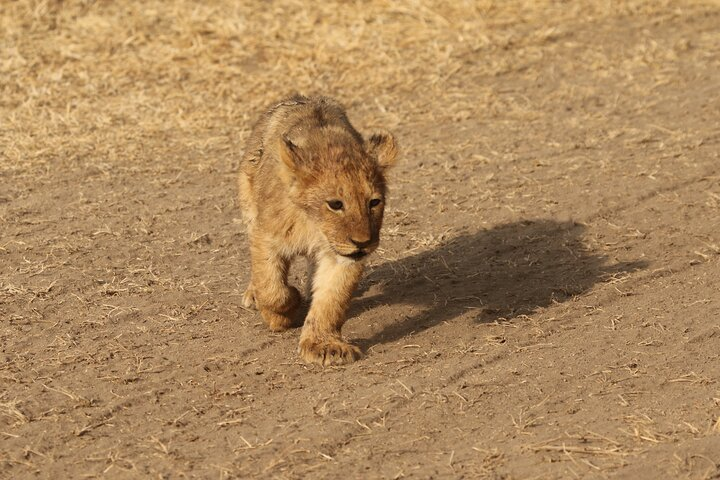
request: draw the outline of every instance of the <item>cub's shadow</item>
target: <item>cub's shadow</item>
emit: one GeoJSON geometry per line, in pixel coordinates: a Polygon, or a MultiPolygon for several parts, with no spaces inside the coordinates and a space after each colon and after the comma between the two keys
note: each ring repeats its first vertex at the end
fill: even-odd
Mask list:
{"type": "Polygon", "coordinates": [[[369,337],[358,341],[365,348],[380,343],[390,342],[465,314],[471,314],[476,322],[491,322],[503,319],[509,320],[555,303],[563,302],[590,289],[595,284],[609,280],[616,276],[643,268],[648,264],[644,261],[611,263],[605,255],[591,251],[584,242],[584,226],[573,222],[560,222],[549,220],[538,220],[506,224],[472,234],[466,234],[450,240],[433,249],[370,268],[360,288],[349,313],[350,318],[361,311],[387,304],[403,304],[421,307],[420,313],[394,320],[369,337]]]}

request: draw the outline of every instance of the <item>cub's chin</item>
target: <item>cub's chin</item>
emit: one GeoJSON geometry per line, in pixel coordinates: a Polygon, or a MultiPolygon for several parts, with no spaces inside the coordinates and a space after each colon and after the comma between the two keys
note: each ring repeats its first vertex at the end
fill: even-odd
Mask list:
{"type": "Polygon", "coordinates": [[[358,250],[358,251],[349,254],[341,255],[349,259],[356,260],[354,261],[360,260],[366,257],[369,253],[367,252],[358,250]]]}
{"type": "Polygon", "coordinates": [[[349,265],[357,263],[359,261],[350,258],[344,255],[337,254],[336,256],[337,262],[338,264],[343,265],[349,265]]]}
{"type": "Polygon", "coordinates": [[[352,252],[346,253],[341,253],[341,251],[337,249],[333,249],[339,261],[343,262],[352,263],[360,261],[368,257],[373,250],[357,250],[352,252]]]}

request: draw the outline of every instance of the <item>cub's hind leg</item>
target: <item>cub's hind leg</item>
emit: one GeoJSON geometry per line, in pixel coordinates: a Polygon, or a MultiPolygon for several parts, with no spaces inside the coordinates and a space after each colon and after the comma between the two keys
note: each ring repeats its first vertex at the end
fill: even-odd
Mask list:
{"type": "Polygon", "coordinates": [[[289,261],[271,248],[270,243],[261,238],[253,237],[251,244],[252,280],[244,296],[243,301],[253,298],[256,306],[271,330],[280,331],[299,325],[295,315],[301,302],[301,295],[295,287],[288,285],[287,280],[289,265],[289,261]]]}
{"type": "Polygon", "coordinates": [[[345,312],[362,273],[362,264],[338,259],[334,254],[319,258],[313,281],[313,295],[311,305],[301,333],[299,352],[304,361],[326,365],[338,365],[352,362],[360,358],[361,352],[359,348],[346,342],[342,337],[341,329],[345,321],[345,312]]]}
{"type": "MultiPolygon", "coordinates": [[[[257,160],[247,152],[241,164],[241,171],[238,178],[239,192],[238,198],[241,209],[243,220],[247,229],[248,237],[252,240],[253,230],[257,215],[257,209],[252,194],[252,186],[249,174],[244,170],[248,168],[247,162],[253,160],[257,160]]],[[[252,277],[243,295],[242,304],[245,308],[257,308],[256,303],[252,277]]]]}
{"type": "Polygon", "coordinates": [[[254,290],[251,280],[246,289],[243,295],[242,302],[243,307],[248,308],[257,308],[256,305],[254,290]]]}
{"type": "Polygon", "coordinates": [[[315,273],[317,269],[316,265],[317,261],[314,256],[307,256],[306,259],[306,282],[304,294],[308,302],[310,302],[312,298],[313,283],[314,281],[315,273]]]}

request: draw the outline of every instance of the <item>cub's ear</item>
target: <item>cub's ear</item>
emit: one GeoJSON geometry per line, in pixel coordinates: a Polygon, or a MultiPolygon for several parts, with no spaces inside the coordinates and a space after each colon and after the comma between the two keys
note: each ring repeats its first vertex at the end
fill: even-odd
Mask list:
{"type": "Polygon", "coordinates": [[[280,157],[284,165],[293,173],[299,173],[302,167],[303,161],[299,147],[290,140],[287,136],[283,135],[279,142],[280,157]]]}
{"type": "Polygon", "coordinates": [[[375,133],[366,142],[368,152],[376,157],[380,166],[384,169],[388,168],[395,164],[398,154],[398,147],[394,136],[390,133],[375,133]]]}

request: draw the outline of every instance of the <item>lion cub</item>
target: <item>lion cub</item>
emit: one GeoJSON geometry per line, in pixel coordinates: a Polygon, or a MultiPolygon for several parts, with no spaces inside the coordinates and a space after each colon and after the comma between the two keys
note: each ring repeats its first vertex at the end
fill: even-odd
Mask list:
{"type": "Polygon", "coordinates": [[[295,325],[294,316],[301,302],[299,291],[287,282],[289,262],[298,255],[306,256],[310,261],[312,301],[300,335],[299,353],[305,361],[328,365],[349,363],[360,357],[361,350],[343,340],[341,332],[350,298],[361,277],[364,259],[377,248],[384,210],[386,186],[384,172],[396,161],[397,147],[392,134],[375,134],[365,141],[350,123],[342,106],[331,98],[294,96],[271,107],[253,128],[241,161],[239,181],[240,201],[249,236],[252,274],[243,302],[247,308],[255,304],[272,331],[282,331],[295,325]]]}

